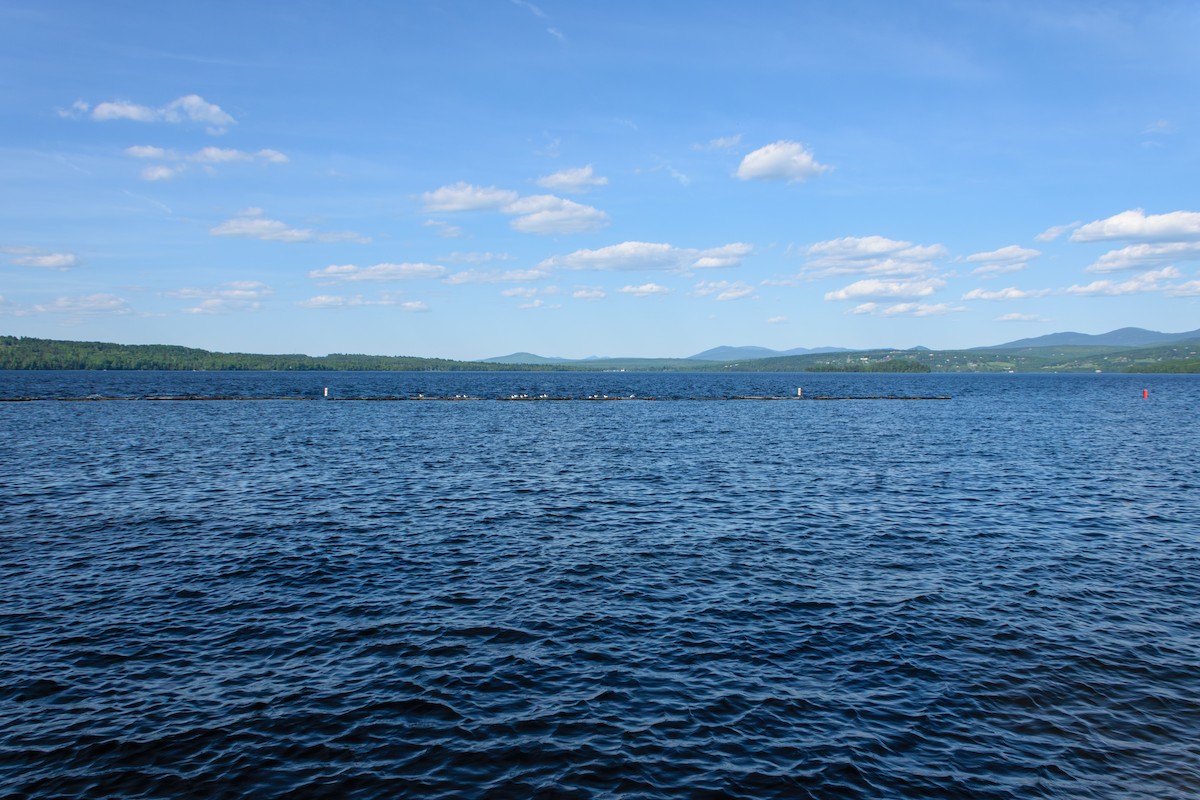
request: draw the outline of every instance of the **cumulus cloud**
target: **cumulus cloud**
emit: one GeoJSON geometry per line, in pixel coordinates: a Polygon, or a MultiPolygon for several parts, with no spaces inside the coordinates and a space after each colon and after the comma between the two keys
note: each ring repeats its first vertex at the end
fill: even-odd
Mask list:
{"type": "Polygon", "coordinates": [[[525,269],[521,270],[491,271],[469,270],[453,273],[445,278],[444,283],[454,285],[469,284],[514,283],[533,281],[549,278],[549,273],[539,269],[525,269]]]}
{"type": "Polygon", "coordinates": [[[84,296],[65,296],[57,298],[52,303],[35,305],[32,309],[35,313],[59,313],[73,315],[108,314],[119,315],[127,315],[134,312],[125,299],[111,294],[98,293],[84,296]]]}
{"type": "Polygon", "coordinates": [[[783,180],[789,182],[801,182],[829,171],[833,167],[816,162],[812,153],[799,142],[781,140],[753,151],[744,157],[737,171],[737,177],[743,180],[783,180]]]}
{"type": "Polygon", "coordinates": [[[832,301],[852,300],[870,298],[927,297],[946,284],[943,280],[936,278],[909,281],[895,280],[883,280],[871,278],[857,281],[839,290],[829,292],[824,295],[825,300],[832,301]]]}
{"type": "MultiPolygon", "coordinates": [[[[236,124],[236,120],[217,105],[208,102],[198,95],[193,94],[181,97],[163,106],[151,107],[121,100],[100,103],[90,110],[90,117],[96,121],[126,120],[147,123],[165,122],[170,123],[194,122],[207,125],[208,133],[219,134],[236,124]]],[[[88,104],[78,101],[72,107],[76,113],[88,113],[88,104]]]]}
{"type": "Polygon", "coordinates": [[[1158,270],[1150,270],[1126,281],[1115,281],[1107,279],[1098,280],[1086,285],[1073,285],[1065,290],[1067,294],[1085,296],[1120,296],[1166,290],[1172,288],[1164,285],[1163,281],[1179,278],[1181,274],[1176,268],[1169,266],[1158,270]]]}
{"type": "Polygon", "coordinates": [[[260,309],[263,300],[275,293],[269,285],[256,281],[234,281],[225,283],[218,287],[205,289],[190,287],[168,293],[169,297],[200,301],[195,304],[182,310],[186,313],[195,314],[218,314],[236,312],[254,311],[260,309]]]}
{"type": "Polygon", "coordinates": [[[1036,290],[1021,290],[1014,287],[1008,287],[994,291],[989,291],[979,288],[970,291],[963,295],[962,300],[1013,300],[1043,297],[1051,293],[1049,289],[1036,290]]]}
{"type": "Polygon", "coordinates": [[[1165,243],[1141,244],[1132,245],[1105,253],[1086,269],[1089,273],[1108,273],[1127,270],[1145,269],[1164,264],[1177,261],[1200,260],[1200,242],[1169,242],[1165,243]]]}
{"type": "Polygon", "coordinates": [[[521,232],[547,235],[579,233],[597,231],[609,222],[608,214],[595,208],[551,195],[536,195],[518,199],[500,209],[505,214],[516,215],[510,226],[521,232]]]}
{"type": "Polygon", "coordinates": [[[265,218],[262,209],[252,208],[241,211],[237,216],[210,229],[210,235],[237,237],[293,243],[317,241],[322,242],[350,242],[363,243],[370,242],[369,238],[353,232],[317,232],[310,229],[293,227],[281,221],[265,218]]]}
{"type": "Polygon", "coordinates": [[[351,264],[341,265],[331,265],[322,269],[309,271],[309,275],[311,279],[334,281],[390,281],[442,277],[447,269],[439,265],[424,263],[406,263],[381,263],[364,267],[351,264]]]}
{"type": "Polygon", "coordinates": [[[1029,261],[1039,256],[1041,252],[1031,248],[1025,248],[1015,245],[1011,245],[992,251],[977,253],[966,257],[966,261],[970,263],[982,263],[972,271],[973,275],[987,276],[1024,270],[1029,261]]]}
{"type": "Polygon", "coordinates": [[[744,257],[751,253],[752,246],[742,243],[733,243],[710,249],[678,248],[669,244],[628,241],[596,249],[582,249],[566,255],[552,257],[541,262],[538,266],[545,269],[559,268],[574,270],[625,271],[640,270],[669,270],[680,271],[705,268],[738,266],[744,257]]]}
{"type": "Polygon", "coordinates": [[[591,164],[583,167],[564,169],[538,179],[537,184],[543,188],[570,193],[583,193],[595,187],[608,185],[608,178],[595,175],[591,164]]]}
{"type": "Polygon", "coordinates": [[[1132,209],[1107,218],[1089,223],[1076,229],[1071,236],[1071,241],[1082,242],[1116,240],[1171,241],[1200,239],[1200,212],[1178,211],[1156,215],[1146,215],[1143,209],[1132,209]]]}
{"type": "Polygon", "coordinates": [[[652,282],[639,285],[627,285],[619,289],[620,293],[631,294],[637,297],[643,297],[669,294],[671,290],[661,285],[652,282]]]}
{"type": "Polygon", "coordinates": [[[492,209],[498,209],[516,201],[519,196],[516,191],[504,190],[494,187],[478,187],[461,181],[423,194],[422,198],[426,212],[453,212],[492,209]]]}
{"type": "Polygon", "coordinates": [[[695,285],[694,293],[699,296],[715,295],[715,299],[719,301],[728,301],[743,298],[753,294],[754,287],[740,281],[733,282],[725,281],[701,281],[695,285]]]}
{"type": "Polygon", "coordinates": [[[597,230],[609,222],[608,214],[593,207],[581,204],[552,195],[519,196],[517,192],[493,187],[481,187],[461,182],[423,193],[424,211],[429,212],[456,212],[482,210],[491,210],[514,216],[511,227],[518,231],[545,235],[579,233],[597,230]]]}
{"type": "Polygon", "coordinates": [[[862,237],[847,237],[819,242],[808,247],[806,253],[807,258],[800,277],[824,277],[842,275],[901,276],[909,277],[925,275],[935,270],[934,260],[944,258],[948,253],[942,244],[918,245],[908,241],[894,240],[876,235],[862,237]]]}

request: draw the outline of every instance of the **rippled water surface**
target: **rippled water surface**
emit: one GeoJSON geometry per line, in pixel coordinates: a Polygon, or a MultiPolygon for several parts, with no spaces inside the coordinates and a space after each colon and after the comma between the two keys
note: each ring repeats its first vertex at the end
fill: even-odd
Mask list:
{"type": "Polygon", "coordinates": [[[0,404],[0,797],[635,797],[1191,798],[1200,794],[1200,380],[1190,376],[462,374],[0,373],[0,398],[203,396],[312,399],[87,402],[55,399],[0,404]],[[612,402],[322,402],[325,385],[334,397],[589,395],[689,398],[741,395],[951,395],[951,401],[764,402],[686,399],[612,402]]]}

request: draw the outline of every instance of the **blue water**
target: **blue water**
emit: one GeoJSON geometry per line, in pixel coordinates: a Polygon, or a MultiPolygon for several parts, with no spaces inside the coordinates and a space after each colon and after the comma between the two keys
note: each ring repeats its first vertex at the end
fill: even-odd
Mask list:
{"type": "Polygon", "coordinates": [[[312,399],[237,401],[0,402],[0,797],[26,797],[437,797],[1191,798],[1200,795],[1200,382],[1192,376],[1060,375],[652,375],[628,373],[5,373],[0,373],[0,399],[182,395],[312,399]],[[322,402],[324,386],[336,397],[550,394],[691,398],[744,395],[948,395],[952,401],[757,402],[683,399],[654,402],[322,402]]]}

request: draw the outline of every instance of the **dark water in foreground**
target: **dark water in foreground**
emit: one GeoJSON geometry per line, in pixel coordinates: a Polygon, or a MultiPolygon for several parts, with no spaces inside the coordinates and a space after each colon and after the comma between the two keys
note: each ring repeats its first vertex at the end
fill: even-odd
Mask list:
{"type": "Polygon", "coordinates": [[[341,395],[553,393],[691,396],[755,394],[950,394],[952,402],[774,402],[698,401],[594,403],[0,402],[0,797],[661,797],[1183,798],[1200,796],[1200,380],[1186,376],[859,376],[847,375],[0,373],[0,397],[183,394],[315,398],[325,384],[341,395]]]}

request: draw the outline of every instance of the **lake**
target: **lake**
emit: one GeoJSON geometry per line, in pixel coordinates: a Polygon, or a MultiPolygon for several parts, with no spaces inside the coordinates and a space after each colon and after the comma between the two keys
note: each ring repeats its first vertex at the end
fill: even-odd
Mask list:
{"type": "Polygon", "coordinates": [[[1200,376],[869,374],[0,372],[0,401],[0,420],[0,797],[859,798],[1188,798],[1200,795],[1200,376]],[[949,400],[738,401],[727,396],[794,396],[801,386],[806,396],[949,396],[949,400]],[[503,402],[513,395],[636,398],[617,401],[503,402]],[[463,402],[353,401],[346,398],[475,397],[463,402]],[[252,399],[155,401],[161,395],[252,399]]]}

